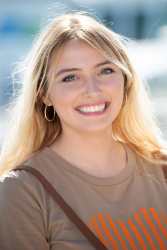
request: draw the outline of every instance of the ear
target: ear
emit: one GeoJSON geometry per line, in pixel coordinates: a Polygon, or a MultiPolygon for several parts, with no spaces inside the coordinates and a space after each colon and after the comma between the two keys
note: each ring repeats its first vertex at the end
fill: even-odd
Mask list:
{"type": "Polygon", "coordinates": [[[42,88],[40,91],[40,95],[41,99],[46,106],[52,106],[52,104],[50,100],[48,99],[50,98],[46,98],[45,94],[44,96],[44,91],[42,88]]]}

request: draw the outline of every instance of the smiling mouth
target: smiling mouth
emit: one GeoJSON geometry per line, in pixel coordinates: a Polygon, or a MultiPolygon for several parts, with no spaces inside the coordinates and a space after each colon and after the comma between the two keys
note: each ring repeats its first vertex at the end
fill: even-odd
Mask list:
{"type": "Polygon", "coordinates": [[[86,113],[95,113],[104,111],[109,105],[109,102],[106,102],[98,105],[86,106],[82,106],[75,108],[81,112],[86,113]]]}

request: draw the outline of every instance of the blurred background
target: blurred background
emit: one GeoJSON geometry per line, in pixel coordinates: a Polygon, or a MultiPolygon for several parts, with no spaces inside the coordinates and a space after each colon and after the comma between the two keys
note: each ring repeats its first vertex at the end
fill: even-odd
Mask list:
{"type": "Polygon", "coordinates": [[[6,123],[8,117],[7,106],[13,92],[13,84],[11,75],[18,61],[19,63],[26,55],[30,49],[34,38],[41,28],[46,24],[48,19],[50,19],[56,14],[65,13],[72,9],[90,11],[94,13],[99,17],[105,20],[107,26],[116,32],[133,40],[133,46],[128,47],[130,58],[134,62],[137,72],[149,83],[151,94],[151,100],[158,120],[163,133],[163,137],[167,140],[167,0],[90,0],[50,1],[46,0],[0,0],[0,148],[4,138],[6,123]]]}

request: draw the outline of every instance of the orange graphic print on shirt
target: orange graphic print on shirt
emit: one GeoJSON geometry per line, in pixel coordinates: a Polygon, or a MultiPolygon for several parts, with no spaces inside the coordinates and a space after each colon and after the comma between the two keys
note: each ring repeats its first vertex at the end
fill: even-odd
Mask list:
{"type": "Polygon", "coordinates": [[[159,249],[162,250],[167,250],[167,218],[161,210],[159,214],[154,208],[150,208],[147,212],[147,208],[141,208],[139,213],[135,212],[132,219],[129,219],[125,222],[118,220],[114,222],[111,216],[107,215],[103,218],[102,214],[97,214],[95,217],[93,216],[90,217],[90,221],[88,221],[88,226],[91,231],[96,233],[101,241],[106,247],[108,249],[121,250],[118,246],[118,241],[122,248],[122,249],[127,250],[131,249],[135,250],[139,249],[136,244],[136,240],[142,250],[150,249],[155,250],[159,249]]]}

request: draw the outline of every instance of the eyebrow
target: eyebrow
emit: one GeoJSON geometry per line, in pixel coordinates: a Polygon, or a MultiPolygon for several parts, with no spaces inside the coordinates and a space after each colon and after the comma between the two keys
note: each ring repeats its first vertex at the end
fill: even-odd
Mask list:
{"type": "MultiPolygon", "coordinates": [[[[58,77],[59,75],[73,71],[81,71],[81,69],[79,68],[67,68],[60,70],[56,75],[55,77],[58,77]]],[[[107,60],[107,61],[102,62],[95,65],[94,68],[96,68],[100,66],[102,66],[106,64],[111,64],[111,62],[107,60]]]]}
{"type": "Polygon", "coordinates": [[[108,59],[107,61],[102,62],[94,66],[96,67],[93,68],[96,68],[100,66],[106,65],[107,64],[111,64],[112,62],[111,63],[108,59]]]}

